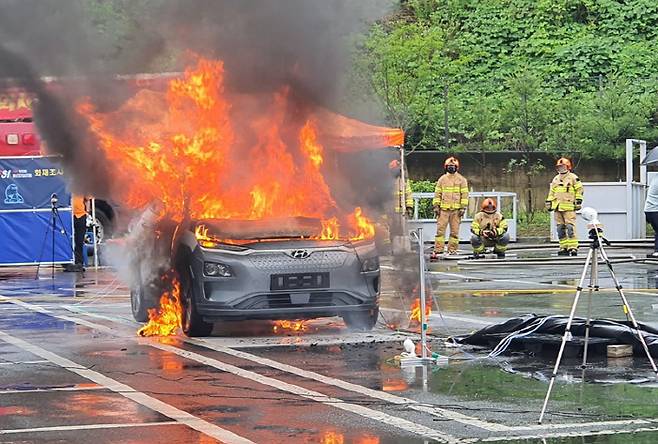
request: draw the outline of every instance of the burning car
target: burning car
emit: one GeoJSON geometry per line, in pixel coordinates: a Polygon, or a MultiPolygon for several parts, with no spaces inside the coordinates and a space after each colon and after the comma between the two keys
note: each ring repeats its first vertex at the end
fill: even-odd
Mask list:
{"type": "MultiPolygon", "coordinates": [[[[342,238],[332,235],[329,225],[317,219],[296,217],[273,220],[247,220],[243,221],[214,219],[196,221],[180,235],[174,267],[180,280],[183,331],[190,336],[202,336],[210,334],[215,322],[223,320],[268,319],[305,319],[328,316],[342,316],[347,326],[354,329],[371,330],[378,319],[380,278],[379,259],[372,238],[342,238]]],[[[156,307],[158,303],[157,292],[148,291],[148,282],[143,282],[131,292],[133,314],[138,321],[145,321],[145,308],[156,307]]]]}

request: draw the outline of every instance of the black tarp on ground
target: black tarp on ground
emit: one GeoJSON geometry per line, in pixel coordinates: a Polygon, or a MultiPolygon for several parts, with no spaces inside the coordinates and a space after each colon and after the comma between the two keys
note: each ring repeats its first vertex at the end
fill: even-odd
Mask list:
{"type": "MultiPolygon", "coordinates": [[[[458,343],[482,346],[489,346],[494,338],[500,339],[500,334],[508,334],[537,324],[547,317],[528,314],[523,316],[510,319],[504,323],[488,326],[472,334],[455,338],[458,343]]],[[[591,321],[590,338],[601,338],[614,339],[619,344],[628,344],[633,346],[634,355],[644,355],[645,353],[635,331],[632,327],[630,322],[601,319],[595,319],[591,321]]],[[[552,316],[536,330],[534,334],[546,334],[563,335],[568,321],[568,316],[552,316]]],[[[638,322],[642,334],[653,356],[658,357],[658,330],[638,322]]],[[[571,332],[574,337],[584,337],[586,320],[582,318],[574,318],[571,328],[571,332]]]]}

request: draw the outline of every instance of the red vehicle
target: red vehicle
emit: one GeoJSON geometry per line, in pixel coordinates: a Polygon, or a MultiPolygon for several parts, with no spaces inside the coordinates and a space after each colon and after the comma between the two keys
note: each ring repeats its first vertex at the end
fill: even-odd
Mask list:
{"type": "Polygon", "coordinates": [[[33,98],[27,93],[18,89],[10,89],[0,93],[0,156],[32,156],[41,154],[41,143],[35,126],[32,117],[32,106],[33,98]]]}
{"type": "MultiPolygon", "coordinates": [[[[32,106],[34,99],[28,92],[15,88],[0,91],[0,157],[38,156],[44,154],[42,142],[39,136],[37,128],[33,120],[32,106]]],[[[96,199],[96,207],[97,237],[100,242],[110,237],[114,229],[116,211],[107,201],[96,199]]]]}

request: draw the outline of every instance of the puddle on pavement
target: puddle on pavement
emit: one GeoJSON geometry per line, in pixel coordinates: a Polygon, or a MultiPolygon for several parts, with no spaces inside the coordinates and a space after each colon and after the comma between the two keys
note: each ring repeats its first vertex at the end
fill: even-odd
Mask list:
{"type": "Polygon", "coordinates": [[[77,326],[71,322],[64,321],[44,314],[32,312],[18,313],[14,312],[10,312],[3,315],[0,324],[5,331],[14,330],[32,330],[36,331],[43,330],[51,330],[55,329],[60,330],[74,330],[77,326]]]}
{"type": "MultiPolygon", "coordinates": [[[[638,357],[629,360],[605,359],[591,363],[585,374],[586,383],[582,383],[580,360],[564,360],[552,398],[552,409],[571,412],[577,417],[587,419],[589,415],[617,418],[639,417],[644,418],[658,418],[658,388],[648,363],[638,357]]],[[[433,347],[442,354],[456,357],[445,367],[430,367],[427,373],[427,390],[443,397],[447,396],[459,402],[475,401],[516,405],[527,411],[529,401],[536,405],[545,395],[554,361],[522,356],[509,358],[501,365],[488,361],[463,360],[477,356],[462,353],[457,349],[442,349],[433,347]]],[[[285,350],[269,348],[257,351],[259,355],[374,389],[397,393],[414,398],[423,390],[423,368],[401,369],[394,358],[402,351],[402,344],[392,343],[369,346],[348,344],[311,348],[293,347],[285,350]]]]}

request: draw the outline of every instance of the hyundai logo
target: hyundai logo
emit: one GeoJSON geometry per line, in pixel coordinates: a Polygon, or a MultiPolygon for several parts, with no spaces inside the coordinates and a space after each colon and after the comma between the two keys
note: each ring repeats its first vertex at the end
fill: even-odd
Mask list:
{"type": "Polygon", "coordinates": [[[290,252],[290,256],[293,258],[298,259],[305,259],[309,257],[310,255],[309,251],[305,250],[294,250],[290,252]]]}

